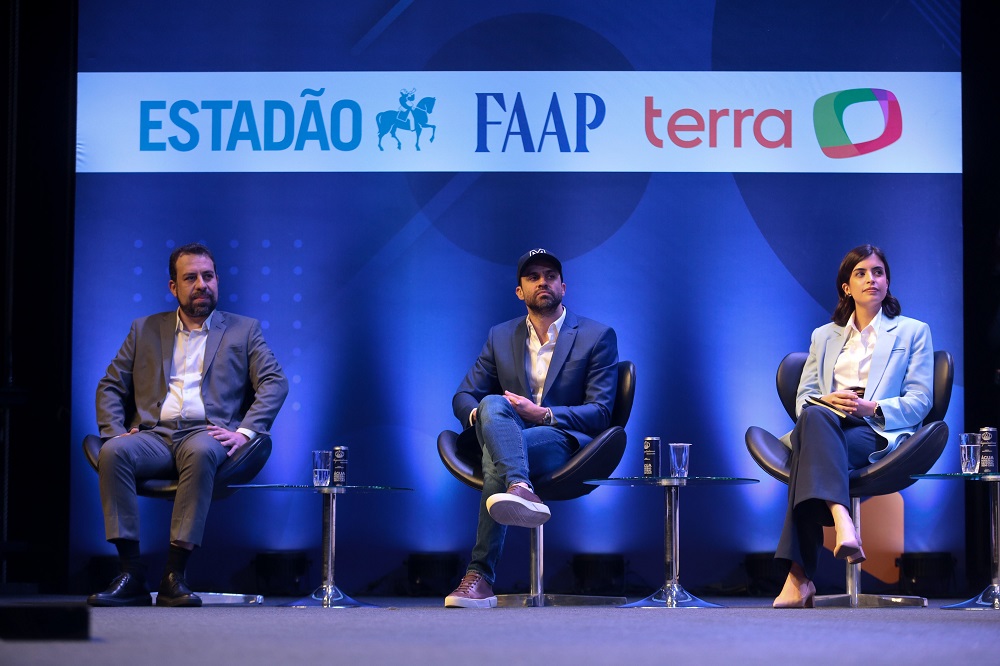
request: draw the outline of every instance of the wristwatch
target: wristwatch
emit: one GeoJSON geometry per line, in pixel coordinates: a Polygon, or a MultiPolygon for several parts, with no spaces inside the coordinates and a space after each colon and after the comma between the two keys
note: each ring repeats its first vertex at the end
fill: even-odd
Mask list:
{"type": "Polygon", "coordinates": [[[546,426],[552,425],[553,421],[553,416],[552,412],[550,408],[546,408],[546,411],[542,419],[542,424],[546,426]]]}

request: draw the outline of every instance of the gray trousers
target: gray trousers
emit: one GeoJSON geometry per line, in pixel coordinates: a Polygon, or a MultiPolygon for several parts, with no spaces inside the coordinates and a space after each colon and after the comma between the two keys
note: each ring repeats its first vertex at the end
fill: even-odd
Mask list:
{"type": "Polygon", "coordinates": [[[107,540],[124,539],[138,541],[140,533],[136,478],[179,478],[171,520],[170,540],[188,542],[200,546],[212,497],[216,472],[227,457],[227,450],[207,432],[205,423],[194,423],[159,424],[155,429],[112,438],[104,443],[100,451],[98,466],[99,483],[107,540]]]}

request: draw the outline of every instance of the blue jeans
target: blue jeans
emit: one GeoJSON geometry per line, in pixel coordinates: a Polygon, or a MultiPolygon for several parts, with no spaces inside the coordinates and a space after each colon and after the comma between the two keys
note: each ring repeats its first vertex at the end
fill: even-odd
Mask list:
{"type": "Polygon", "coordinates": [[[555,427],[530,425],[525,423],[506,399],[500,395],[488,395],[478,406],[475,426],[477,437],[483,452],[482,464],[484,481],[479,510],[476,544],[472,552],[469,569],[482,573],[492,586],[495,579],[495,568],[502,552],[507,526],[496,523],[490,516],[486,507],[486,499],[495,493],[503,493],[513,484],[523,482],[531,485],[531,479],[540,477],[556,469],[568,461],[579,445],[574,437],[555,427]]]}

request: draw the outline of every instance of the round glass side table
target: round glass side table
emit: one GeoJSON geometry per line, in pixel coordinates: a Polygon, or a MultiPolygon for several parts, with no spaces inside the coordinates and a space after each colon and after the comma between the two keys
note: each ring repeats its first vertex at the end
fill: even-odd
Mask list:
{"type": "Polygon", "coordinates": [[[721,605],[702,600],[686,591],[679,582],[679,488],[690,486],[706,486],[739,485],[758,483],[758,479],[726,477],[623,477],[616,478],[587,480],[585,483],[596,485],[642,487],[660,487],[664,489],[665,503],[664,516],[665,583],[659,590],[642,600],[628,604],[622,607],[645,608],[717,608],[721,605]]]}
{"type": "Polygon", "coordinates": [[[944,609],[975,610],[1000,610],[1000,474],[976,474],[946,473],[944,474],[933,474],[911,475],[915,479],[942,480],[965,480],[989,483],[991,535],[991,551],[992,579],[990,584],[977,596],[966,601],[941,607],[944,609]]]}
{"type": "Polygon", "coordinates": [[[353,494],[408,491],[413,489],[382,486],[323,486],[280,484],[247,484],[230,486],[234,488],[283,491],[314,492],[323,496],[322,554],[324,558],[322,568],[322,582],[309,596],[284,605],[294,607],[348,608],[374,605],[357,601],[343,593],[336,585],[334,579],[336,516],[336,497],[342,494],[353,494]]]}

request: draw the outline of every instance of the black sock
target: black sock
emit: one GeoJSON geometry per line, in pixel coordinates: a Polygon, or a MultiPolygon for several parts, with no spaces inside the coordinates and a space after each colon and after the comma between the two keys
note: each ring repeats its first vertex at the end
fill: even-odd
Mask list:
{"type": "Polygon", "coordinates": [[[186,565],[192,551],[172,544],[169,547],[166,565],[166,571],[176,573],[183,577],[186,570],[186,565]]]}
{"type": "Polygon", "coordinates": [[[120,565],[122,572],[141,575],[145,575],[145,566],[141,560],[140,551],[140,545],[138,541],[125,539],[116,539],[112,541],[118,552],[120,565]]]}

